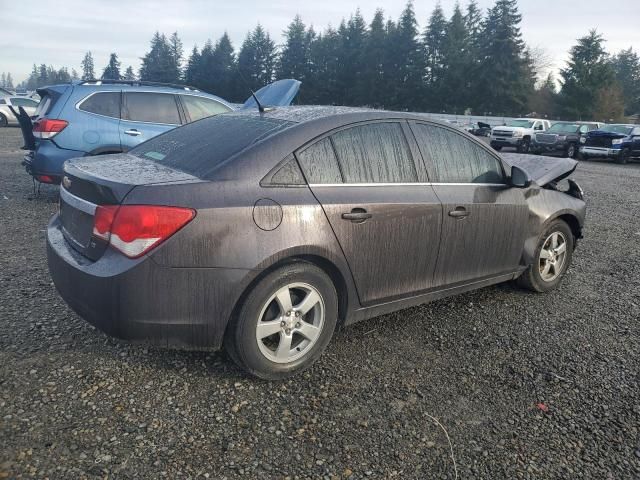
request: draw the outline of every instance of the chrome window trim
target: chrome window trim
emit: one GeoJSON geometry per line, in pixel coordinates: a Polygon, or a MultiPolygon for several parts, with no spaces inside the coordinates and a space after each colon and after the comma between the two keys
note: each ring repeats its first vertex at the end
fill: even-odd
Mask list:
{"type": "Polygon", "coordinates": [[[384,187],[391,186],[481,186],[504,187],[509,185],[505,183],[447,183],[429,182],[425,183],[421,182],[413,182],[411,183],[351,183],[329,184],[308,184],[309,187],[359,187],[380,186],[384,187]]]}
{"type": "Polygon", "coordinates": [[[80,198],[74,195],[69,192],[62,186],[60,186],[60,197],[64,202],[73,207],[83,212],[93,216],[97,207],[97,205],[80,198]]]}

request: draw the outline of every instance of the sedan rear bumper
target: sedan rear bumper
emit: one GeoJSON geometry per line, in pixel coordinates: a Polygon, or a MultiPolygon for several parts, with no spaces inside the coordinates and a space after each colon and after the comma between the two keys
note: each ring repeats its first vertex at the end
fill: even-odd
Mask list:
{"type": "Polygon", "coordinates": [[[59,217],[55,215],[47,228],[47,254],[50,273],[56,287],[62,297],[74,311],[87,321],[110,336],[167,347],[195,350],[215,350],[220,348],[226,327],[234,306],[253,271],[242,269],[198,268],[172,268],[160,266],[149,256],[131,260],[110,249],[97,261],[93,262],[76,252],[65,239],[62,233],[59,217]]]}

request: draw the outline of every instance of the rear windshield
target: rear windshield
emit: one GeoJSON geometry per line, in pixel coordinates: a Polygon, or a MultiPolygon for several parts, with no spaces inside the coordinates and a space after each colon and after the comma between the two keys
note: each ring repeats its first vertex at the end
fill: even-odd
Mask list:
{"type": "Polygon", "coordinates": [[[131,150],[130,153],[139,157],[152,160],[159,164],[180,170],[200,178],[205,176],[226,160],[253,144],[292,125],[293,122],[261,116],[225,114],[206,118],[172,130],[148,141],[131,150]]]}
{"type": "Polygon", "coordinates": [[[548,130],[548,132],[559,133],[576,133],[580,129],[580,125],[576,124],[564,123],[554,123],[548,130]]]}

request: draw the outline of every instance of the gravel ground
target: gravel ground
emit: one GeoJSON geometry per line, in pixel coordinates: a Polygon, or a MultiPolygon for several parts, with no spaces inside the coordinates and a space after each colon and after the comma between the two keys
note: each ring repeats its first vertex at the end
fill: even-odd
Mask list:
{"type": "Polygon", "coordinates": [[[1,129],[0,134],[0,390],[0,478],[456,478],[447,438],[433,418],[439,421],[450,437],[459,478],[640,478],[640,216],[640,164],[582,163],[574,176],[585,189],[589,205],[588,224],[567,277],[559,290],[545,295],[530,294],[506,284],[388,315],[338,332],[321,360],[305,374],[281,383],[267,383],[246,377],[222,354],[174,352],[123,343],[106,337],[72,313],[54,290],[46,266],[43,228],[56,207],[56,189],[44,186],[40,198],[31,198],[31,182],[20,166],[18,129],[1,129]]]}

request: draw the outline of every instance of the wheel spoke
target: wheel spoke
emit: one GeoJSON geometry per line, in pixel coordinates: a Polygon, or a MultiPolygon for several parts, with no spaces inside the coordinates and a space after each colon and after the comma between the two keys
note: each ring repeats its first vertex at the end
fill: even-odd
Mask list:
{"type": "Polygon", "coordinates": [[[555,233],[551,236],[551,246],[553,249],[557,248],[558,244],[558,235],[559,234],[555,233]]]}
{"type": "Polygon", "coordinates": [[[303,315],[307,314],[320,300],[318,293],[314,291],[310,291],[299,304],[295,306],[295,310],[300,312],[303,315]]]}
{"type": "Polygon", "coordinates": [[[556,249],[555,248],[556,255],[559,255],[565,252],[566,250],[566,243],[561,243],[563,244],[558,245],[556,249]]]}
{"type": "Polygon", "coordinates": [[[540,253],[540,258],[543,259],[548,259],[550,258],[550,254],[549,251],[543,248],[540,253]]]}
{"type": "Polygon", "coordinates": [[[302,321],[301,326],[297,331],[309,340],[313,341],[317,338],[320,332],[320,328],[313,325],[309,323],[302,321]]]}
{"type": "Polygon", "coordinates": [[[286,360],[289,356],[290,351],[291,349],[292,335],[287,335],[281,332],[280,339],[275,355],[278,359],[282,360],[286,360]]]}
{"type": "Polygon", "coordinates": [[[257,327],[257,338],[261,339],[265,338],[277,333],[282,329],[280,324],[281,320],[280,319],[272,321],[264,321],[259,323],[257,327]]]}
{"type": "Polygon", "coordinates": [[[550,262],[546,262],[542,271],[541,272],[542,275],[548,275],[552,264],[550,262]]]}
{"type": "Polygon", "coordinates": [[[284,287],[276,293],[276,300],[280,308],[282,313],[286,313],[292,311],[292,304],[290,291],[288,287],[284,287]]]}

